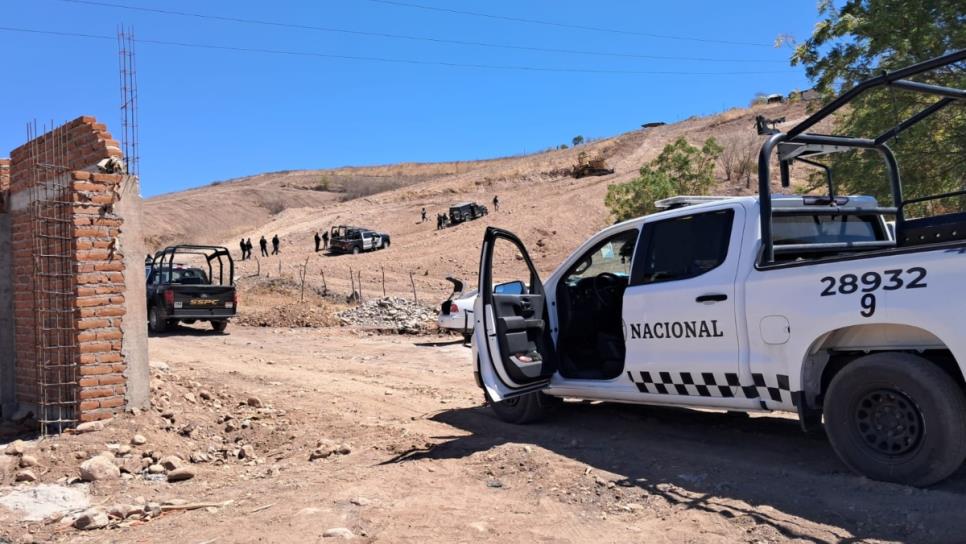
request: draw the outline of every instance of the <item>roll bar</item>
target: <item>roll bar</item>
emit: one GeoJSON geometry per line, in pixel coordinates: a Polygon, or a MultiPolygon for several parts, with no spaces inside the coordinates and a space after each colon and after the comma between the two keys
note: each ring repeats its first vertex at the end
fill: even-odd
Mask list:
{"type": "MultiPolygon", "coordinates": [[[[774,263],[775,251],[772,235],[772,218],[774,214],[796,213],[791,210],[773,209],[771,198],[771,156],[778,152],[781,185],[786,188],[790,186],[789,167],[794,160],[825,169],[827,178],[830,202],[835,205],[835,189],[830,170],[826,165],[807,159],[812,156],[862,149],[877,150],[885,163],[893,198],[893,208],[838,208],[840,214],[895,213],[898,232],[904,221],[904,209],[906,204],[957,195],[961,192],[936,195],[908,201],[904,201],[899,168],[894,154],[886,142],[949,105],[966,103],[966,90],[912,81],[905,79],[966,60],[966,48],[872,78],[856,85],[786,132],[775,132],[763,143],[758,156],[759,198],[762,242],[761,266],[774,263]],[[836,136],[808,133],[809,129],[830,116],[869,90],[881,87],[889,87],[924,94],[939,96],[939,100],[888,130],[874,137],[836,136]]],[[[856,244],[823,244],[823,250],[856,249],[856,244]]]]}
{"type": "Polygon", "coordinates": [[[229,250],[225,247],[217,246],[189,245],[177,245],[168,247],[156,252],[151,265],[153,270],[163,270],[166,266],[170,279],[173,269],[175,256],[181,254],[202,255],[206,260],[208,268],[208,277],[210,281],[214,279],[212,262],[218,261],[218,279],[220,285],[234,285],[234,263],[229,250]],[[225,283],[225,264],[223,259],[227,260],[228,266],[228,283],[225,283]]]}

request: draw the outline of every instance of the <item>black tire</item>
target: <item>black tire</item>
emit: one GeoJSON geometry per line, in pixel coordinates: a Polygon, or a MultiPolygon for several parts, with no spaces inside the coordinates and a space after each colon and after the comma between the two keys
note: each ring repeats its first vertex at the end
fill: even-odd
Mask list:
{"type": "Polygon", "coordinates": [[[149,331],[156,334],[162,334],[168,330],[168,323],[158,306],[152,306],[149,311],[149,331]]]}
{"type": "Polygon", "coordinates": [[[943,480],[958,470],[966,458],[966,399],[958,385],[947,373],[923,358],[905,353],[887,352],[864,356],[845,366],[833,379],[827,391],[824,406],[825,427],[833,449],[849,468],[872,479],[916,486],[928,486],[943,480]]]}
{"type": "Polygon", "coordinates": [[[228,324],[228,320],[218,320],[216,321],[211,321],[210,323],[213,330],[218,333],[223,333],[226,329],[228,324]]]}
{"type": "Polygon", "coordinates": [[[487,401],[498,418],[507,423],[522,425],[539,421],[551,415],[562,402],[559,398],[550,396],[540,392],[535,392],[494,403],[486,394],[487,401]]]}

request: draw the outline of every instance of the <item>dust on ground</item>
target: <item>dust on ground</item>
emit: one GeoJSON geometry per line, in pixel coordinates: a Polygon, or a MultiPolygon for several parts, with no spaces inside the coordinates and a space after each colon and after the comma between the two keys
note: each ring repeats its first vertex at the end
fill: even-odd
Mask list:
{"type": "Polygon", "coordinates": [[[76,530],[76,512],[39,521],[24,521],[22,511],[0,508],[0,537],[15,542],[317,542],[351,538],[359,542],[725,542],[956,541],[966,529],[966,476],[961,473],[939,487],[923,490],[871,481],[849,473],[835,457],[824,436],[803,436],[794,418],[775,415],[737,417],[726,413],[571,402],[547,422],[529,426],[509,426],[492,417],[473,381],[468,350],[452,337],[377,335],[344,329],[232,328],[228,335],[217,335],[198,327],[151,339],[153,409],[120,417],[102,430],[23,443],[21,455],[5,455],[1,496],[45,484],[84,490],[91,504],[112,515],[90,519],[106,528],[76,530]],[[108,457],[129,471],[105,480],[78,483],[79,464],[92,457],[108,457]],[[193,476],[170,483],[168,467],[149,468],[176,455],[193,476]],[[33,456],[36,482],[13,484],[19,458],[33,456]]]}

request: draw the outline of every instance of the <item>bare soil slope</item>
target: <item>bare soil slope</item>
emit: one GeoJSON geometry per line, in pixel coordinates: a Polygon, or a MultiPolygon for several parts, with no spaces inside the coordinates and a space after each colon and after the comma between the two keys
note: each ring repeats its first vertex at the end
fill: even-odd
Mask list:
{"type": "MultiPolygon", "coordinates": [[[[405,164],[375,167],[266,174],[149,199],[145,204],[149,248],[176,241],[224,243],[236,251],[240,237],[256,240],[277,234],[282,240],[281,256],[239,263],[239,276],[295,276],[297,268],[308,263],[308,281],[314,288],[323,284],[322,273],[329,291],[350,293],[350,268],[356,282],[361,274],[363,296],[382,295],[384,272],[387,293],[412,296],[414,282],[418,296],[434,304],[448,289],[446,275],[475,279],[479,247],[485,225],[495,225],[515,231],[527,244],[541,272],[549,272],[585,238],[611,222],[603,202],[608,185],[634,179],[641,166],[658,155],[665,145],[682,135],[699,146],[708,136],[723,141],[754,131],[754,116],[787,117],[787,126],[805,116],[804,103],[730,110],[714,116],[692,118],[672,125],[630,132],[570,149],[488,161],[430,164],[405,164]],[[355,224],[391,233],[391,249],[356,256],[328,257],[313,252],[313,234],[335,224],[355,224]],[[456,202],[474,200],[490,206],[492,212],[484,219],[437,231],[434,216],[456,202]],[[565,174],[577,161],[580,153],[604,157],[613,175],[575,179],[565,174]],[[500,195],[500,211],[492,210],[493,196],[500,195]],[[420,222],[420,209],[428,211],[428,221],[420,222]],[[333,192],[316,190],[324,181],[333,192]]],[[[722,171],[717,194],[749,194],[744,181],[725,181],[722,171]]]]}

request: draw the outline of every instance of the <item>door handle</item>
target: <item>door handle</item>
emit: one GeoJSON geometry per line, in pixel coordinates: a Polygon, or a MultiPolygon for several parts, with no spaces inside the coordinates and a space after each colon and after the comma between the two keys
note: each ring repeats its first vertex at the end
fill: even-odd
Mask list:
{"type": "Polygon", "coordinates": [[[727,300],[728,296],[725,294],[719,294],[707,294],[696,297],[695,301],[698,303],[702,303],[721,302],[727,300]]]}

